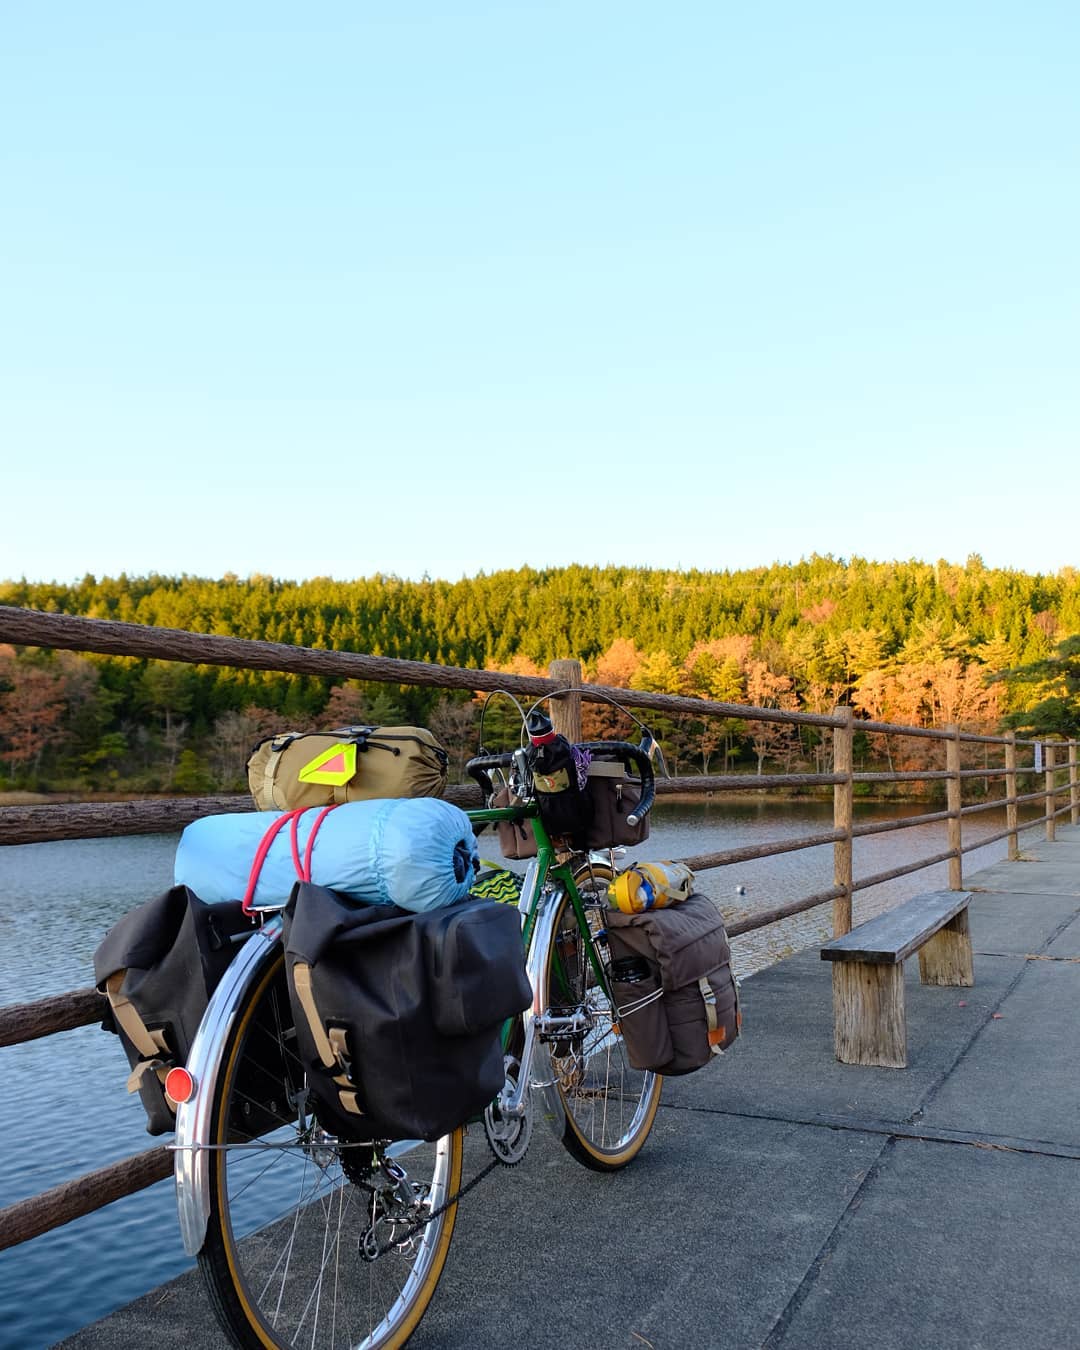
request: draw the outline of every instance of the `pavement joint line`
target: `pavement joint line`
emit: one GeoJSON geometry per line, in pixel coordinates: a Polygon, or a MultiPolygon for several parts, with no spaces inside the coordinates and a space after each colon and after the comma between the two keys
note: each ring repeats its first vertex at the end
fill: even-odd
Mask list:
{"type": "Polygon", "coordinates": [[[803,1125],[808,1127],[875,1135],[920,1142],[958,1145],[1044,1157],[1080,1161],[1080,1146],[1049,1140],[1034,1140],[1017,1137],[911,1125],[901,1122],[810,1113],[804,1115],[725,1110],[721,1108],[662,1104],[665,1110],[694,1112],[781,1124],[803,1125]]]}
{"type": "Polygon", "coordinates": [[[1027,961],[1045,961],[1067,963],[1080,963],[1080,957],[1064,957],[1045,954],[996,952],[992,951],[978,951],[973,955],[992,957],[1010,957],[1027,961]]]}
{"type": "Polygon", "coordinates": [[[1061,900],[1077,902],[1080,898],[1077,892],[1023,891],[1018,891],[1011,889],[998,889],[976,886],[966,886],[962,888],[969,891],[974,895],[1007,896],[1018,898],[1025,902],[1045,900],[1061,900]]]}
{"type": "Polygon", "coordinates": [[[820,1273],[837,1247],[847,1228],[857,1213],[867,1193],[895,1148],[896,1140],[889,1138],[884,1141],[880,1150],[862,1178],[836,1222],[807,1268],[802,1278],[761,1344],[761,1350],[777,1350],[781,1345],[798,1311],[809,1296],[820,1273]]]}

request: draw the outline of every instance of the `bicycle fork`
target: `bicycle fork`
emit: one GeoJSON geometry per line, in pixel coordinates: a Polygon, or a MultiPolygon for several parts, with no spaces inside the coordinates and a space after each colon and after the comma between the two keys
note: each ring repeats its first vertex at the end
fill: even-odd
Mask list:
{"type": "MultiPolygon", "coordinates": [[[[524,1039],[516,1081],[507,1082],[498,1096],[498,1112],[504,1118],[521,1119],[527,1111],[529,1090],[539,1089],[543,1095],[545,1119],[557,1138],[562,1138],[565,1128],[565,1110],[556,1085],[548,1045],[551,1040],[585,1034],[589,1026],[587,1016],[579,1010],[567,1015],[557,1015],[542,1006],[545,979],[555,938],[555,926],[562,896],[558,888],[544,890],[536,904],[536,918],[526,963],[527,974],[533,993],[532,1005],[523,1013],[524,1039]]],[[[532,907],[537,871],[531,866],[527,874],[521,902],[523,917],[532,907]]]]}

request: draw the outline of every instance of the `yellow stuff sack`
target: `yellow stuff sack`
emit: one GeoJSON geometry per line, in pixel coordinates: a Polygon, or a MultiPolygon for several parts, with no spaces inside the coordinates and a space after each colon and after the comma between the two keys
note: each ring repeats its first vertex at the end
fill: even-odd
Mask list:
{"type": "Polygon", "coordinates": [[[258,742],[247,762],[249,786],[258,810],[289,810],[378,798],[443,797],[447,782],[448,754],[426,728],[353,726],[326,732],[285,732],[258,742]]]}

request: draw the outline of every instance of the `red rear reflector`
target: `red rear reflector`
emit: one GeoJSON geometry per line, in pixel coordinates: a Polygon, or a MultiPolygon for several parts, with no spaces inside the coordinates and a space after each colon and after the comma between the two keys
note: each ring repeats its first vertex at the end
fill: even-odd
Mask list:
{"type": "Polygon", "coordinates": [[[164,1086],[166,1095],[179,1105],[188,1102],[193,1096],[196,1089],[195,1079],[187,1069],[182,1067],[173,1067],[166,1076],[164,1086]]]}

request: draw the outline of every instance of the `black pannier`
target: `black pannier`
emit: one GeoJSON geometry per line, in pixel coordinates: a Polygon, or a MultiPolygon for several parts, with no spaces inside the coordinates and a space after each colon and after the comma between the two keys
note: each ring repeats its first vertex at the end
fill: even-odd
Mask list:
{"type": "Polygon", "coordinates": [[[518,909],[484,900],[470,900],[418,914],[390,906],[364,906],[326,888],[300,882],[285,913],[286,965],[299,1051],[323,1126],[352,1140],[386,1137],[435,1139],[481,1113],[504,1085],[504,1062],[500,1031],[504,1020],[522,1011],[531,1002],[518,909]]]}
{"type": "Polygon", "coordinates": [[[687,1074],[705,1066],[734,1042],[741,1025],[737,991],[730,964],[730,951],[721,914],[708,897],[697,892],[678,904],[633,914],[608,909],[605,919],[612,960],[612,986],[620,1027],[631,1066],[671,1076],[687,1074]]]}
{"type": "Polygon", "coordinates": [[[102,1026],[118,1034],[132,1070],[128,1083],[129,1093],[138,1090],[148,1118],[147,1132],[156,1135],[174,1129],[176,1105],[165,1095],[163,1083],[170,1068],[184,1063],[210,997],[237,951],[239,941],[255,931],[252,921],[241,912],[240,902],[207,904],[185,886],[179,886],[125,914],[107,933],[94,955],[95,983],[110,1002],[102,1026]]]}

